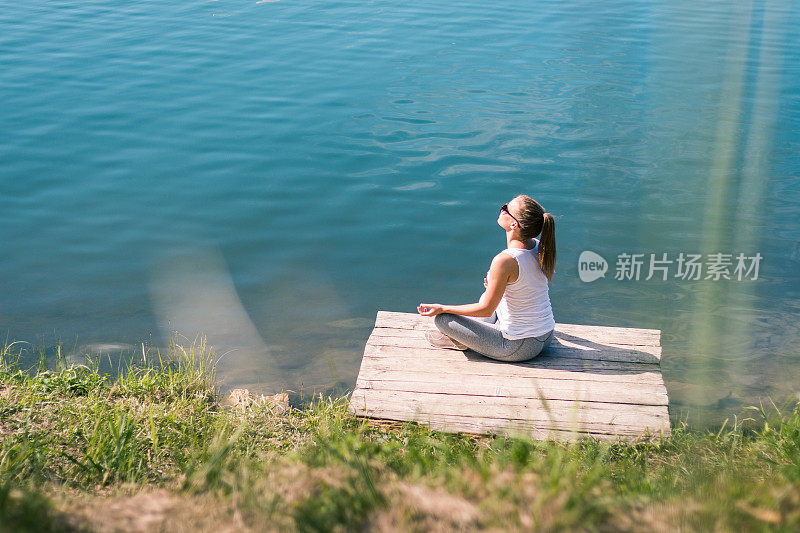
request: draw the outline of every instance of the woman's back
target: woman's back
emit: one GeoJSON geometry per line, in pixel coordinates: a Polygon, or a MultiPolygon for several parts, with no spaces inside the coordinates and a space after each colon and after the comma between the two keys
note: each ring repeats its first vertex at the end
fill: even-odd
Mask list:
{"type": "Polygon", "coordinates": [[[507,248],[493,258],[484,283],[486,289],[478,302],[462,305],[418,304],[418,313],[427,316],[433,316],[436,329],[426,332],[426,338],[433,347],[464,350],[469,349],[497,360],[514,362],[532,359],[548,347],[554,335],[555,323],[549,297],[548,283],[553,277],[556,257],[554,217],[532,198],[526,195],[518,195],[499,209],[497,223],[505,232],[507,248]]]}
{"type": "Polygon", "coordinates": [[[537,257],[539,240],[535,240],[536,244],[533,249],[508,248],[502,252],[515,258],[519,266],[519,276],[515,282],[507,284],[502,298],[496,310],[498,319],[498,326],[504,337],[511,340],[544,335],[554,329],[555,323],[549,297],[549,291],[547,278],[542,271],[537,257]]]}

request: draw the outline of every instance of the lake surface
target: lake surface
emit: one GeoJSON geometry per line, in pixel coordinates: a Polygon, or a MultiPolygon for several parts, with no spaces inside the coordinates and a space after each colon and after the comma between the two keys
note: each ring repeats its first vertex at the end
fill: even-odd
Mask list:
{"type": "Polygon", "coordinates": [[[122,2],[35,0],[4,4],[0,19],[0,333],[51,349],[59,342],[74,353],[164,345],[174,330],[191,339],[203,332],[219,351],[222,385],[265,391],[338,391],[353,387],[363,348],[378,309],[413,312],[417,302],[466,303],[477,300],[490,259],[506,242],[496,222],[498,207],[518,193],[530,194],[556,216],[558,259],[551,295],[556,321],[662,329],[663,369],[673,418],[688,417],[689,424],[721,420],[760,400],[796,397],[800,389],[800,93],[800,9],[795,1],[648,2],[619,0],[557,3],[268,1],[122,2]],[[578,257],[589,249],[609,263],[605,277],[587,283],[579,278],[578,257]],[[701,279],[678,275],[678,254],[701,254],[701,279]],[[623,254],[643,254],[641,277],[616,275],[623,254]],[[737,254],[760,258],[758,272],[736,279],[737,254]],[[710,265],[716,253],[731,254],[728,280],[710,265]],[[651,253],[663,268],[648,280],[651,253]]]}

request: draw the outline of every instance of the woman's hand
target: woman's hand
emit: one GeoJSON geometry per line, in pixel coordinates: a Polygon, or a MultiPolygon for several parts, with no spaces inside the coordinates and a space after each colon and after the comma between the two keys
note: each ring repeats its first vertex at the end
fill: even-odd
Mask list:
{"type": "Polygon", "coordinates": [[[519,275],[519,267],[515,258],[501,251],[493,260],[484,282],[486,289],[477,303],[461,305],[419,304],[417,308],[419,314],[425,316],[435,316],[442,313],[481,317],[490,317],[495,311],[503,297],[507,285],[512,277],[517,279],[519,275]]]}
{"type": "Polygon", "coordinates": [[[417,309],[418,313],[424,316],[434,316],[439,314],[443,312],[443,306],[439,304],[432,304],[420,303],[417,309]]]}

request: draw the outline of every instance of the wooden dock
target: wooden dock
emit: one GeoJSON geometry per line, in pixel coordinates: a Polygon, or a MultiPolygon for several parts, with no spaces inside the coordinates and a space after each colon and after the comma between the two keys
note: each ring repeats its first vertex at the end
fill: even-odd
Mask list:
{"type": "Polygon", "coordinates": [[[416,314],[379,311],[374,329],[367,342],[355,389],[350,399],[349,409],[357,415],[370,418],[423,423],[438,431],[524,435],[539,439],[571,440],[586,436],[633,441],[671,434],[667,393],[660,370],[660,330],[564,324],[557,324],[554,340],[543,354],[528,362],[512,363],[495,361],[473,352],[439,349],[431,346],[424,337],[424,331],[435,328],[432,318],[416,314]]]}

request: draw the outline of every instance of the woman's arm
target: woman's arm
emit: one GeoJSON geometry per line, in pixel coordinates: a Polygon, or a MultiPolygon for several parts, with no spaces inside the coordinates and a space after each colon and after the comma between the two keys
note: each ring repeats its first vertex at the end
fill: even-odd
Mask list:
{"type": "Polygon", "coordinates": [[[432,316],[442,313],[449,313],[469,316],[488,317],[492,315],[500,302],[510,279],[518,276],[518,264],[514,258],[504,253],[500,253],[493,259],[488,273],[486,290],[479,302],[461,305],[452,305],[430,304],[421,303],[418,307],[418,312],[424,316],[432,316]]]}

